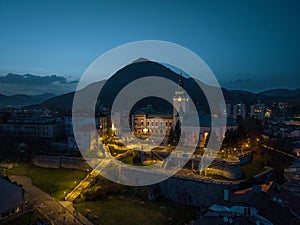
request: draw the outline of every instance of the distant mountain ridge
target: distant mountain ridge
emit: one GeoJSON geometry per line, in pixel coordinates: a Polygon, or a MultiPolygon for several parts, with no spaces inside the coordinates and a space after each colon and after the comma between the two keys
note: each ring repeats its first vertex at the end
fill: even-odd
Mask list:
{"type": "Polygon", "coordinates": [[[35,104],[39,104],[55,96],[55,94],[49,93],[44,93],[46,94],[36,95],[31,95],[33,96],[27,95],[15,95],[9,96],[1,94],[0,95],[0,106],[26,106],[35,104]]]}
{"type": "MultiPolygon", "coordinates": [[[[106,81],[102,81],[91,84],[82,90],[87,90],[87,89],[96,91],[99,84],[106,82],[99,96],[100,102],[106,107],[111,108],[113,101],[122,88],[133,81],[146,76],[159,76],[173,81],[177,83],[179,78],[183,79],[184,87],[198,108],[209,109],[208,104],[205,96],[203,92],[192,78],[183,76],[173,69],[159,63],[153,62],[143,58],[141,58],[134,61],[130,64],[120,69],[110,78],[106,81]]],[[[276,89],[268,90],[258,93],[253,93],[249,91],[235,90],[228,90],[222,87],[222,90],[224,97],[227,102],[240,102],[248,104],[253,104],[259,100],[266,103],[273,102],[275,98],[278,101],[300,104],[300,88],[295,90],[283,89],[276,89]]],[[[37,107],[67,110],[72,108],[74,92],[70,92],[66,94],[54,96],[47,95],[29,96],[16,95],[10,96],[0,95],[0,106],[4,104],[18,104],[21,102],[26,103],[26,105],[34,104],[38,104],[37,107]]],[[[150,102],[155,109],[163,111],[172,111],[171,105],[157,98],[154,99],[150,97],[138,102],[137,107],[143,107],[150,102]]],[[[208,86],[205,86],[213,92],[216,87],[208,86]]],[[[170,90],[170,96],[172,94],[174,90],[170,90]]]]}
{"type": "MultiPolygon", "coordinates": [[[[100,94],[100,102],[106,107],[110,108],[115,98],[122,88],[131,82],[142,77],[149,76],[160,76],[171,80],[178,83],[179,78],[183,79],[184,87],[192,98],[197,107],[208,109],[208,104],[205,95],[192,78],[183,77],[171,69],[161,64],[143,59],[142,60],[138,59],[135,63],[130,64],[122,68],[118,71],[109,79],[107,81],[100,94]]],[[[254,104],[259,100],[268,103],[273,102],[275,98],[276,101],[289,102],[289,103],[300,104],[299,100],[300,96],[299,89],[295,90],[275,89],[259,93],[253,93],[249,91],[235,90],[228,90],[222,87],[222,90],[224,97],[227,102],[240,102],[248,104],[254,104]]],[[[74,94],[73,92],[50,99],[39,105],[42,107],[61,109],[71,108],[74,94]]],[[[138,103],[135,107],[144,107],[150,101],[155,109],[163,111],[171,111],[170,105],[164,106],[166,102],[157,99],[151,101],[151,98],[146,98],[138,103]]],[[[97,85],[94,83],[85,88],[94,89],[97,85]]],[[[206,86],[213,91],[217,87],[206,86]]]]}
{"type": "Polygon", "coordinates": [[[266,90],[262,92],[258,93],[261,95],[270,96],[274,96],[291,97],[298,97],[296,96],[300,97],[300,88],[294,90],[286,89],[276,89],[266,90]]]}

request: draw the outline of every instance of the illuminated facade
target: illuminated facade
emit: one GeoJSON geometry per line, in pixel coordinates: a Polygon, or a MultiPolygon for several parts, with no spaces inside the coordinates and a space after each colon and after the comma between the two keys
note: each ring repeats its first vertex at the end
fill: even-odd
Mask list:
{"type": "Polygon", "coordinates": [[[254,116],[256,118],[260,120],[264,120],[265,118],[265,113],[266,113],[265,109],[265,105],[262,103],[257,103],[259,104],[251,105],[250,108],[250,116],[254,116]]]}

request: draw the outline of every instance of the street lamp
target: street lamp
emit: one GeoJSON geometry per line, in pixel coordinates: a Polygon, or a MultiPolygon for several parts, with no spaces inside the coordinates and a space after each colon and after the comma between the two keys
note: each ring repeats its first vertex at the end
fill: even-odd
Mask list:
{"type": "Polygon", "coordinates": [[[144,127],[143,132],[145,135],[148,131],[148,129],[146,128],[145,129],[144,127]]]}
{"type": "Polygon", "coordinates": [[[255,140],[257,141],[257,145],[259,145],[260,141],[260,139],[258,138],[255,140]]]}

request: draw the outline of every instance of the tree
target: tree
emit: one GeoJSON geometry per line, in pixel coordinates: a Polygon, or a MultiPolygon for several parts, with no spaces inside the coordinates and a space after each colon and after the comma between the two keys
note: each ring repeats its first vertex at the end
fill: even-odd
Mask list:
{"type": "Polygon", "coordinates": [[[174,140],[175,140],[174,144],[177,145],[179,141],[181,134],[181,125],[180,120],[178,120],[174,129],[174,140]]]}
{"type": "Polygon", "coordinates": [[[173,145],[174,137],[174,131],[173,127],[171,127],[167,142],[169,146],[170,145],[173,145]]]}
{"type": "Polygon", "coordinates": [[[262,135],[263,129],[261,121],[254,117],[247,117],[243,122],[242,124],[246,131],[248,136],[250,137],[251,141],[253,141],[257,138],[258,138],[262,135]]]}
{"type": "Polygon", "coordinates": [[[181,135],[181,124],[179,120],[178,120],[174,128],[172,127],[171,126],[170,132],[167,143],[170,145],[175,146],[177,146],[181,135]]]}

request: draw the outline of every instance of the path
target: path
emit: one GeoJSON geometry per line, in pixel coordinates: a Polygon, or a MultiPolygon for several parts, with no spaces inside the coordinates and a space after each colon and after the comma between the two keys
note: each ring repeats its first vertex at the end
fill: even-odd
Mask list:
{"type": "Polygon", "coordinates": [[[105,158],[98,164],[96,168],[91,171],[74,189],[70,192],[69,192],[65,198],[66,201],[70,201],[71,202],[78,198],[82,191],[91,186],[97,176],[99,175],[103,168],[105,168],[112,160],[109,158],[105,158]]]}
{"type": "Polygon", "coordinates": [[[39,208],[48,218],[54,225],[84,225],[82,224],[90,225],[94,225],[91,222],[79,213],[76,215],[74,215],[74,209],[71,203],[59,202],[48,194],[42,191],[32,184],[30,177],[20,176],[9,176],[12,182],[17,182],[18,184],[22,184],[25,191],[25,204],[24,209],[25,211],[33,206],[35,208],[39,208]]]}

